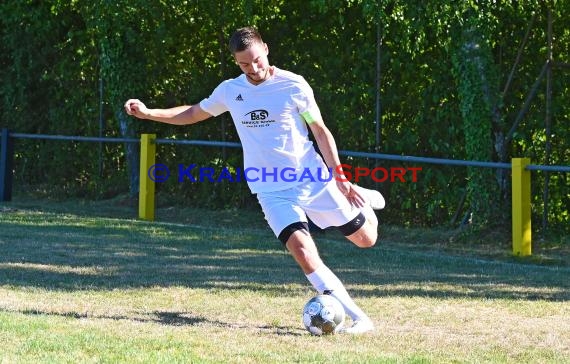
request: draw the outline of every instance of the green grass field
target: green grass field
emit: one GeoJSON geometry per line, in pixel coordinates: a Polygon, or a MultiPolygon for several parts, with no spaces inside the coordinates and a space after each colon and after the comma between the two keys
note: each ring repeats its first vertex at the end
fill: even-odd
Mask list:
{"type": "Polygon", "coordinates": [[[182,363],[409,363],[489,362],[520,363],[570,363],[570,268],[566,260],[515,260],[500,254],[474,254],[461,248],[443,249],[446,244],[430,231],[384,228],[384,239],[373,249],[359,250],[333,231],[315,236],[324,260],[333,269],[376,323],[377,329],[372,335],[312,337],[301,327],[301,308],[314,293],[297,265],[268,230],[259,212],[161,209],[157,222],[136,221],[132,208],[78,202],[60,203],[26,201],[0,205],[0,363],[52,362],[57,363],[111,362],[182,363]]]}

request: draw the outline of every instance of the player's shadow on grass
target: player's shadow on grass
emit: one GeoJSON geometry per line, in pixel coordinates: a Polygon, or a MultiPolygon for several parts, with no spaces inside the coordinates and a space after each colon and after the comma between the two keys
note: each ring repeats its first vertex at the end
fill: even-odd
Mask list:
{"type": "Polygon", "coordinates": [[[36,309],[26,309],[17,311],[3,310],[10,312],[19,312],[25,315],[44,316],[56,316],[68,318],[83,319],[99,319],[119,321],[133,321],[147,323],[152,322],[170,326],[193,326],[209,322],[204,318],[190,315],[189,313],[178,312],[156,311],[142,316],[138,315],[131,316],[123,315],[106,315],[89,313],[84,313],[73,311],[44,311],[36,309]]]}
{"type": "Polygon", "coordinates": [[[305,331],[297,327],[277,325],[272,325],[252,326],[241,323],[234,323],[217,320],[212,320],[186,312],[162,311],[156,311],[142,315],[135,315],[130,317],[125,315],[107,315],[82,313],[73,311],[57,312],[51,312],[34,309],[13,311],[0,309],[0,311],[13,312],[18,312],[25,315],[42,316],[55,316],[78,319],[96,319],[120,321],[133,321],[143,323],[154,323],[167,326],[174,326],[178,327],[189,326],[211,326],[222,327],[226,329],[244,329],[255,330],[271,334],[282,336],[297,336],[306,335],[305,331]]]}

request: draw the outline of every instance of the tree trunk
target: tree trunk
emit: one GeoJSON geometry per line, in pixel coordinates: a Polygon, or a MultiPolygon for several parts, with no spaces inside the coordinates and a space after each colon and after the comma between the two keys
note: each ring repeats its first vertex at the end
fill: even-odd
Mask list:
{"type": "MultiPolygon", "coordinates": [[[[476,20],[472,22],[468,21],[458,44],[458,48],[453,58],[454,72],[459,88],[460,103],[465,141],[466,159],[471,160],[490,161],[492,154],[493,146],[499,147],[503,138],[500,126],[501,118],[498,108],[498,90],[494,84],[492,54],[478,30],[476,20]],[[494,140],[491,131],[495,131],[494,140]]],[[[470,197],[470,203],[475,221],[482,223],[489,218],[489,214],[492,208],[494,178],[491,170],[476,168],[469,168],[467,187],[470,197]]]]}
{"type": "MultiPolygon", "coordinates": [[[[140,147],[138,143],[125,143],[125,153],[127,165],[127,174],[129,181],[129,195],[133,198],[137,196],[139,192],[139,180],[140,158],[140,147]]],[[[133,125],[133,122],[122,110],[115,113],[119,123],[121,135],[124,138],[137,139],[136,131],[133,125]]]]}

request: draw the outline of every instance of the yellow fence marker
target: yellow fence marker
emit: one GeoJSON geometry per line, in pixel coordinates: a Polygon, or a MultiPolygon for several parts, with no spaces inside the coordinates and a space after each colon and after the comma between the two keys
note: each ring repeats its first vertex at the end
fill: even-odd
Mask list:
{"type": "Polygon", "coordinates": [[[512,158],[512,224],[513,254],[519,256],[531,256],[532,237],[531,226],[531,172],[525,169],[530,163],[530,158],[512,158]]]}
{"type": "Polygon", "coordinates": [[[148,174],[149,170],[155,163],[155,159],[156,145],[153,143],[156,138],[156,134],[141,134],[140,151],[139,198],[139,218],[144,220],[153,221],[155,217],[155,182],[151,180],[148,174]]]}

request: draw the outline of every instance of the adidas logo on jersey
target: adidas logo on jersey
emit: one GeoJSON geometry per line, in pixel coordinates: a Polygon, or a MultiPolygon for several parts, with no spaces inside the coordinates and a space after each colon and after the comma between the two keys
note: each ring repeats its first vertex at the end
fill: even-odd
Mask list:
{"type": "Polygon", "coordinates": [[[234,99],[237,101],[244,101],[241,94],[240,94],[234,99]]]}

